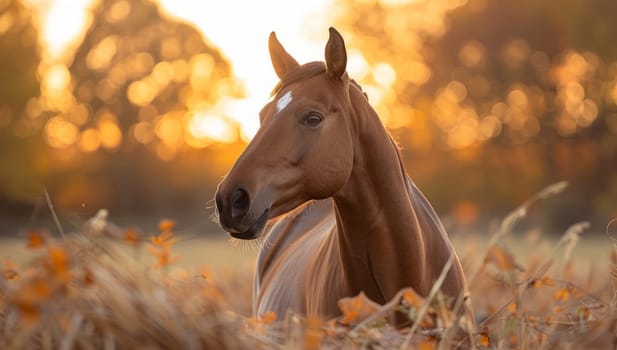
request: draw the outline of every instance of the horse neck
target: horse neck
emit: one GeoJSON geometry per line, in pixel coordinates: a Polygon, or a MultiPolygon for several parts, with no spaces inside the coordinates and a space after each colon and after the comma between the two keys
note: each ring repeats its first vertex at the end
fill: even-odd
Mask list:
{"type": "Polygon", "coordinates": [[[407,180],[397,148],[384,128],[375,112],[362,97],[352,96],[352,102],[361,103],[360,107],[355,107],[357,117],[360,121],[355,129],[354,166],[348,181],[334,197],[340,254],[346,281],[352,294],[363,290],[371,299],[382,303],[390,299],[403,287],[411,286],[424,295],[428,290],[425,255],[426,255],[425,242],[413,205],[407,185],[407,180]]]}

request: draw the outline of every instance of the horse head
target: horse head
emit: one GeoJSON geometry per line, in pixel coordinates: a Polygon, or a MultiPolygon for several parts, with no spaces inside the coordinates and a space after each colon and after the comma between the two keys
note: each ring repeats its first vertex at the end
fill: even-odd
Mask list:
{"type": "Polygon", "coordinates": [[[313,62],[301,65],[284,49],[273,32],[269,39],[269,49],[274,70],[281,81],[274,90],[272,100],[265,105],[260,113],[260,127],[256,134],[219,186],[216,195],[216,206],[221,227],[234,237],[242,239],[253,239],[260,236],[268,220],[284,214],[310,200],[327,198],[339,191],[346,182],[352,170],[354,154],[353,150],[354,110],[350,101],[350,80],[345,72],[347,59],[345,45],[342,37],[334,28],[330,28],[330,36],[325,48],[325,62],[313,62]]]}

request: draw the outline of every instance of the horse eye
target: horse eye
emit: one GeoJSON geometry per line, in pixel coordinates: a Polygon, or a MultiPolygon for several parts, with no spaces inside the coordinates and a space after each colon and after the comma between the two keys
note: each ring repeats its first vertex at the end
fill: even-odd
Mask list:
{"type": "Polygon", "coordinates": [[[309,127],[316,127],[322,122],[323,118],[321,115],[315,112],[311,112],[303,118],[302,123],[303,124],[309,127]]]}

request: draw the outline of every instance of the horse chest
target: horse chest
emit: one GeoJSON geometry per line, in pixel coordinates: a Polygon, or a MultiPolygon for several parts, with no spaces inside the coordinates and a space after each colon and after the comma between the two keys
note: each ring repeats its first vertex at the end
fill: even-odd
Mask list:
{"type": "Polygon", "coordinates": [[[292,221],[273,229],[283,232],[270,232],[270,236],[278,238],[274,244],[264,244],[256,277],[255,310],[258,316],[268,311],[273,311],[280,315],[290,310],[304,315],[316,315],[322,317],[331,317],[338,314],[337,301],[342,297],[346,296],[346,292],[335,233],[336,221],[331,212],[323,211],[323,204],[317,203],[322,208],[315,208],[308,216],[301,214],[293,219],[302,224],[304,229],[299,231],[292,221]],[[263,256],[268,256],[267,266],[259,266],[267,263],[262,260],[263,256]],[[313,222],[311,226],[305,226],[307,221],[313,222]],[[294,235],[298,237],[288,237],[294,235]]]}

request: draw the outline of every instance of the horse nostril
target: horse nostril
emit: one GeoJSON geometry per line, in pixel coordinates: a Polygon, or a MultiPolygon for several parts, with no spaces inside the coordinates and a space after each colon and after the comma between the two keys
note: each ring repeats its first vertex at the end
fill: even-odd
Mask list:
{"type": "Polygon", "coordinates": [[[250,207],[250,199],[248,193],[243,189],[239,188],[234,191],[231,195],[230,199],[231,211],[231,216],[235,219],[244,216],[248,211],[250,207]]]}

